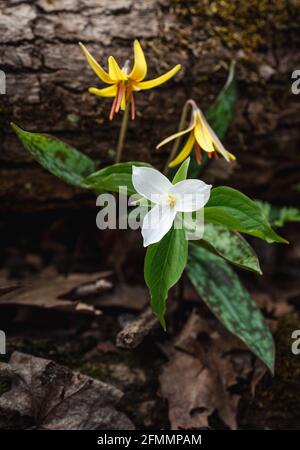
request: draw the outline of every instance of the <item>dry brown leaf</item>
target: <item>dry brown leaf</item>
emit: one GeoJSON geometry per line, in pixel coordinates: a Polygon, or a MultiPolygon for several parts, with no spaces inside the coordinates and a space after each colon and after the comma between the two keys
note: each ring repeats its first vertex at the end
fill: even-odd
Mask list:
{"type": "Polygon", "coordinates": [[[19,427],[58,430],[98,429],[103,430],[131,430],[136,429],[126,415],[116,410],[115,406],[124,395],[120,390],[110,385],[70,370],[52,361],[17,352],[11,356],[9,364],[0,363],[0,378],[10,379],[11,385],[8,391],[3,393],[0,398],[0,429],[19,427]]]}
{"type": "Polygon", "coordinates": [[[149,294],[147,289],[141,286],[136,285],[132,286],[122,284],[117,286],[112,292],[103,293],[101,297],[97,298],[97,304],[101,307],[111,307],[124,308],[129,309],[135,311],[139,311],[143,310],[145,306],[150,302],[149,294]]]}
{"type": "Polygon", "coordinates": [[[169,400],[169,417],[172,429],[196,429],[209,426],[209,417],[216,410],[223,422],[231,429],[237,429],[236,416],[239,396],[231,393],[228,389],[236,384],[238,379],[247,377],[253,369],[253,359],[242,342],[229,333],[215,320],[201,317],[198,311],[194,310],[176,341],[172,351],[170,351],[170,360],[164,366],[160,377],[161,395],[169,400]]]}
{"type": "MultiPolygon", "coordinates": [[[[293,305],[289,304],[289,300],[297,290],[289,292],[285,291],[282,292],[278,290],[274,291],[272,295],[267,293],[259,292],[253,293],[252,295],[259,307],[264,309],[268,314],[276,318],[286,315],[294,311],[293,305]]],[[[300,292],[298,289],[298,293],[300,292]]]]}
{"type": "Polygon", "coordinates": [[[59,276],[51,278],[41,278],[27,286],[19,287],[10,292],[0,296],[0,306],[5,306],[20,305],[68,311],[85,313],[94,315],[98,315],[102,312],[91,305],[80,301],[80,290],[88,290],[87,287],[92,285],[99,286],[101,280],[108,276],[109,272],[95,274],[74,274],[67,276],[59,276]],[[61,297],[75,290],[74,294],[77,300],[75,301],[61,297]]]}

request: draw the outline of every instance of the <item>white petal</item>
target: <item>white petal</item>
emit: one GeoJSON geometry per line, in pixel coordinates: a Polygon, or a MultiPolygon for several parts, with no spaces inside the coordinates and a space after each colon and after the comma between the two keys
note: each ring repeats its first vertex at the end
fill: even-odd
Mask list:
{"type": "Polygon", "coordinates": [[[175,208],[177,211],[184,212],[192,212],[204,207],[208,200],[210,196],[210,191],[212,186],[207,184],[200,180],[192,179],[188,179],[175,184],[172,189],[172,193],[176,199],[175,208]]]}
{"type": "Polygon", "coordinates": [[[168,192],[172,186],[172,184],[169,179],[158,171],[152,168],[145,167],[141,167],[133,166],[132,171],[132,182],[135,189],[139,194],[156,203],[161,203],[168,193],[168,192]]]}
{"type": "Polygon", "coordinates": [[[144,241],[143,243],[144,247],[149,245],[160,241],[171,228],[176,215],[176,209],[167,207],[160,205],[156,205],[145,215],[143,222],[142,230],[142,234],[144,241]]]}

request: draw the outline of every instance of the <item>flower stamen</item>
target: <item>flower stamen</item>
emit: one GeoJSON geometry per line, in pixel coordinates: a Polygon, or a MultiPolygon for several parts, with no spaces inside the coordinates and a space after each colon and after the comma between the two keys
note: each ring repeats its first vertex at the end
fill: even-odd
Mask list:
{"type": "Polygon", "coordinates": [[[135,106],[134,95],[132,91],[131,93],[131,99],[130,97],[131,105],[131,119],[134,120],[135,118],[135,106]]]}
{"type": "Polygon", "coordinates": [[[167,201],[170,207],[172,208],[174,207],[176,203],[176,199],[174,195],[173,194],[169,194],[168,197],[168,201],[167,201]]]}
{"type": "Polygon", "coordinates": [[[125,87],[123,83],[124,82],[120,82],[118,86],[118,89],[116,106],[115,110],[117,114],[118,113],[120,109],[121,104],[124,93],[125,87]]]}
{"type": "Polygon", "coordinates": [[[198,143],[196,142],[195,141],[194,145],[196,160],[197,164],[200,165],[202,160],[202,155],[200,147],[198,143]]]}
{"type": "Polygon", "coordinates": [[[109,120],[113,120],[116,110],[117,96],[116,96],[113,101],[111,109],[109,116],[109,120]]]}

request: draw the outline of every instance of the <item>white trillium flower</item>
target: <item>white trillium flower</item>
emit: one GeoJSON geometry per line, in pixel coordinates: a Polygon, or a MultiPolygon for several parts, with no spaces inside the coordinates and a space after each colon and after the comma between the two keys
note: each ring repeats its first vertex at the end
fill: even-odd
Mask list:
{"type": "Polygon", "coordinates": [[[174,184],[165,176],[156,169],[145,167],[139,167],[133,166],[132,182],[135,189],[139,194],[154,203],[153,207],[145,216],[143,220],[142,231],[143,241],[144,247],[160,241],[168,232],[171,228],[176,217],[177,213],[190,213],[198,210],[204,207],[210,196],[210,191],[212,186],[207,184],[200,180],[194,179],[188,179],[174,184]]]}

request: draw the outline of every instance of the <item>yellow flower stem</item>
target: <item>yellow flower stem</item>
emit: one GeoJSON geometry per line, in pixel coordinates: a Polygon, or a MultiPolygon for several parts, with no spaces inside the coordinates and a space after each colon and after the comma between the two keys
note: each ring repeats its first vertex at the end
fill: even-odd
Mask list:
{"type": "MultiPolygon", "coordinates": [[[[194,103],[195,104],[193,100],[187,100],[184,105],[182,112],[178,129],[178,132],[182,131],[185,128],[188,111],[189,107],[193,107],[194,103]]],[[[175,157],[178,151],[179,146],[181,141],[181,138],[177,139],[176,139],[174,143],[171,151],[168,158],[164,169],[164,172],[165,176],[168,172],[169,170],[169,164],[175,157]]]]}
{"type": "Polygon", "coordinates": [[[130,102],[128,102],[125,109],[123,116],[118,140],[116,154],[115,163],[119,163],[121,160],[127,132],[129,118],[130,108],[130,102]]]}

